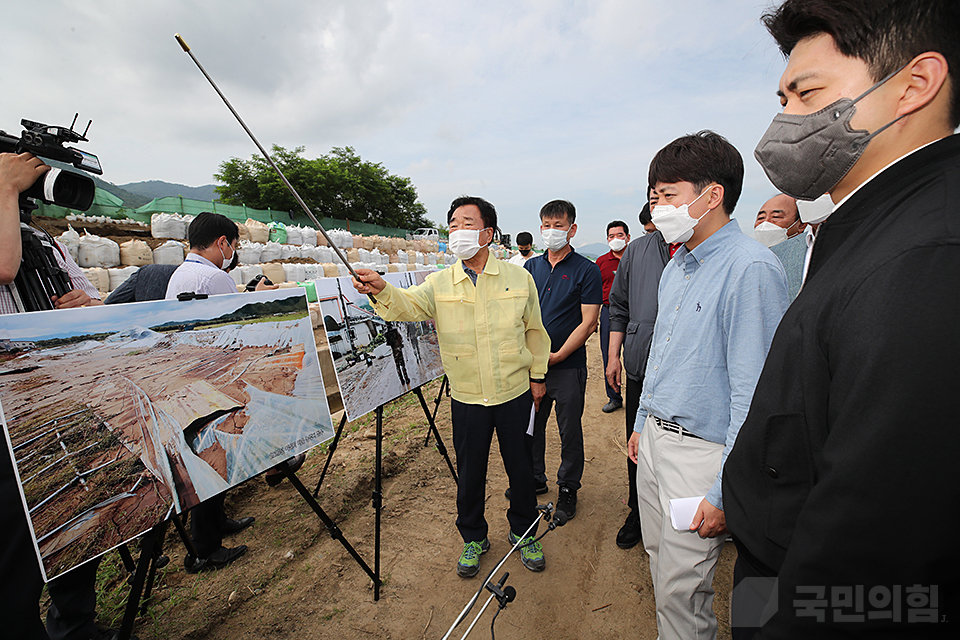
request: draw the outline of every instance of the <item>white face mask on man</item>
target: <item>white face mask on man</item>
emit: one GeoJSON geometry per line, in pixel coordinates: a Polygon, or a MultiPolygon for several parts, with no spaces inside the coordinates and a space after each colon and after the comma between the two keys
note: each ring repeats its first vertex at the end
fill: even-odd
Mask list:
{"type": "Polygon", "coordinates": [[[656,228],[661,231],[665,241],[670,244],[686,242],[692,237],[695,228],[698,223],[710,210],[705,211],[699,218],[692,218],[688,211],[690,206],[711,190],[707,188],[689,204],[683,204],[678,207],[670,204],[656,205],[652,212],[652,221],[656,228]]]}
{"type": "Polygon", "coordinates": [[[482,248],[479,242],[479,235],[482,230],[474,229],[453,230],[449,234],[448,246],[451,252],[458,258],[462,260],[469,260],[482,248]]]}
{"type": "Polygon", "coordinates": [[[608,245],[613,252],[618,252],[624,249],[626,245],[626,240],[622,238],[614,238],[608,242],[608,245]]]}
{"type": "Polygon", "coordinates": [[[551,228],[541,230],[541,235],[544,245],[550,250],[556,252],[561,250],[568,242],[568,236],[569,230],[551,228]]]}
{"type": "Polygon", "coordinates": [[[785,241],[789,238],[789,230],[793,228],[801,222],[799,218],[787,228],[781,227],[769,221],[765,221],[756,226],[754,230],[754,234],[756,239],[767,247],[770,248],[785,241]]]}
{"type": "Polygon", "coordinates": [[[224,271],[229,271],[233,258],[237,250],[233,248],[231,243],[232,254],[231,252],[231,258],[229,259],[226,258],[222,248],[218,244],[218,249],[220,250],[221,254],[223,260],[220,268],[224,271]]]}

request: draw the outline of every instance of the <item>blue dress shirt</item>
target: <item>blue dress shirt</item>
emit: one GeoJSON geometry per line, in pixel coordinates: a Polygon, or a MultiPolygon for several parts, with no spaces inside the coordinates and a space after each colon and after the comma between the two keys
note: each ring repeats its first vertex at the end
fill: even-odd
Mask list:
{"type": "Polygon", "coordinates": [[[705,497],[713,506],[722,509],[721,479],[722,468],[745,418],[768,350],[777,327],[790,302],[784,270],[776,256],[760,243],[744,235],[736,221],[731,220],[691,252],[682,245],[664,269],[658,291],[658,312],[634,431],[640,432],[648,414],[677,423],[705,440],[724,445],[719,476],[705,497]]]}

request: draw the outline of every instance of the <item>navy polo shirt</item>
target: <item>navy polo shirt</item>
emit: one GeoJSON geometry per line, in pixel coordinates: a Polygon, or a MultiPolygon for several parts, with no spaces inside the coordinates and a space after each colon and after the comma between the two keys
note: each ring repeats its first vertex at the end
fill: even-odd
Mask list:
{"type": "MultiPolygon", "coordinates": [[[[571,246],[571,251],[553,268],[548,260],[548,251],[527,261],[524,266],[532,275],[538,290],[542,321],[551,339],[551,352],[557,352],[582,321],[581,305],[590,304],[602,305],[602,281],[600,269],[595,263],[580,255],[571,246]]],[[[584,344],[563,361],[550,367],[556,369],[586,367],[586,350],[584,344]]]]}

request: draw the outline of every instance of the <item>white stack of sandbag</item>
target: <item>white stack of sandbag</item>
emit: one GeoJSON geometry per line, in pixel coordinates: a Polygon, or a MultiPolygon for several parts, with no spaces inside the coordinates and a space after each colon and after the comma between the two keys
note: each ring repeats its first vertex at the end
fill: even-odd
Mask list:
{"type": "Polygon", "coordinates": [[[184,261],[185,255],[185,248],[183,244],[176,240],[168,240],[153,250],[153,263],[158,264],[179,265],[184,261]]]}
{"type": "Polygon", "coordinates": [[[82,267],[97,267],[106,268],[115,267],[120,264],[120,254],[119,245],[111,240],[86,233],[81,237],[78,252],[78,264],[82,267]]]}
{"type": "Polygon", "coordinates": [[[115,268],[107,269],[109,281],[109,291],[113,291],[119,287],[123,282],[140,268],[137,266],[128,266],[120,268],[115,268]]]}
{"type": "Polygon", "coordinates": [[[236,268],[235,271],[240,270],[242,274],[242,280],[244,283],[248,282],[257,276],[264,274],[260,264],[253,264],[251,265],[243,265],[236,268]]]}
{"type": "Polygon", "coordinates": [[[314,228],[304,226],[300,228],[302,240],[302,244],[305,246],[317,246],[317,236],[318,232],[314,228]]]}
{"type": "Polygon", "coordinates": [[[280,259],[301,258],[301,248],[299,245],[289,244],[281,244],[280,246],[281,252],[280,259]]]}
{"type": "Polygon", "coordinates": [[[65,247],[72,258],[76,262],[78,259],[80,236],[68,223],[68,229],[62,234],[55,239],[65,247]]]}
{"type": "Polygon", "coordinates": [[[285,280],[294,282],[301,281],[306,279],[304,265],[296,263],[282,264],[285,274],[285,280]]]}
{"type": "Polygon", "coordinates": [[[260,261],[263,263],[270,262],[281,259],[281,244],[276,242],[266,242],[261,252],[260,261]]]}
{"type": "Polygon", "coordinates": [[[241,240],[237,250],[239,263],[243,265],[257,264],[261,262],[261,255],[265,245],[260,243],[246,240],[241,240]]]}
{"type": "Polygon", "coordinates": [[[187,225],[182,217],[176,214],[164,213],[158,213],[151,216],[151,235],[156,238],[163,238],[186,239],[187,225]]]}
{"type": "Polygon", "coordinates": [[[303,264],[304,272],[303,280],[314,280],[323,276],[324,272],[321,264],[303,264]]]}
{"type": "Polygon", "coordinates": [[[287,236],[286,241],[287,244],[299,246],[303,244],[303,239],[301,227],[293,225],[286,225],[286,232],[287,236]]]}

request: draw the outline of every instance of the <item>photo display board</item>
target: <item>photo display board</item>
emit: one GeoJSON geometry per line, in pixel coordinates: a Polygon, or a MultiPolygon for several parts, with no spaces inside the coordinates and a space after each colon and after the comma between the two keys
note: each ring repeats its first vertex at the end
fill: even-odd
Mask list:
{"type": "MultiPolygon", "coordinates": [[[[352,421],[415,388],[443,375],[436,329],[433,319],[420,322],[387,322],[376,314],[368,297],[355,291],[350,277],[320,279],[315,282],[322,318],[335,368],[342,399],[348,419],[352,421]]],[[[383,278],[392,285],[404,289],[423,283],[429,272],[386,273],[383,278]]]]}
{"type": "Polygon", "coordinates": [[[45,580],[50,579],[141,534],[166,519],[247,480],[286,459],[332,438],[334,431],[326,399],[304,290],[296,288],[185,301],[170,300],[7,315],[0,320],[0,413],[9,449],[14,465],[45,580]]]}

